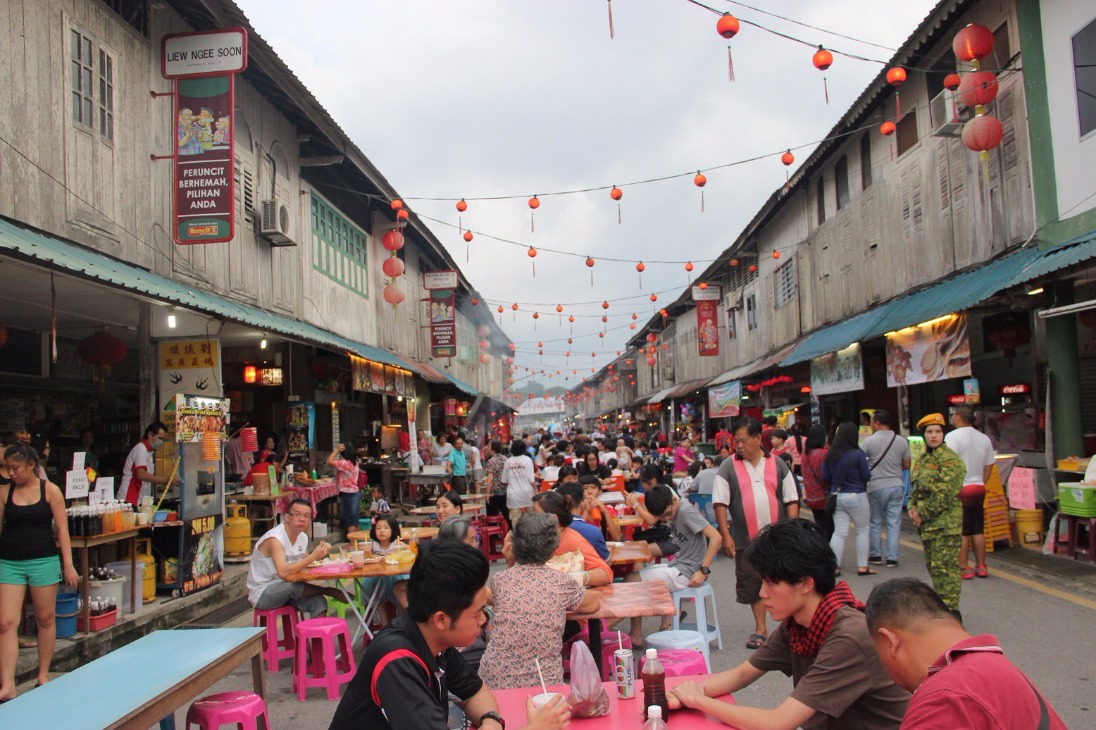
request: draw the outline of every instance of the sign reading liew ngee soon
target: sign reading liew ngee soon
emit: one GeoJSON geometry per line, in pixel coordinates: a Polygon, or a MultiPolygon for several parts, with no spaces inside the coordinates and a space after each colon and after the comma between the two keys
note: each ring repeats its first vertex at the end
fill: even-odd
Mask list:
{"type": "Polygon", "coordinates": [[[190,78],[243,72],[247,66],[247,31],[242,28],[227,28],[214,31],[202,31],[167,35],[162,40],[161,71],[164,78],[190,78]]]}

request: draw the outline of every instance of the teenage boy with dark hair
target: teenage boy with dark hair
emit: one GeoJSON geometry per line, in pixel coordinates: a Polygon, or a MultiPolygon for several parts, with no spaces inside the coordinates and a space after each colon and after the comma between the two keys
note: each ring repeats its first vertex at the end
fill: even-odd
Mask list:
{"type": "MultiPolygon", "coordinates": [[[[503,730],[504,724],[491,691],[466,664],[457,648],[473,644],[486,620],[488,564],[481,552],[463,543],[443,541],[423,546],[409,576],[408,609],[371,640],[330,724],[330,730],[358,728],[405,730],[445,730],[448,718],[448,692],[461,699],[462,710],[474,725],[485,730],[503,730]]],[[[558,698],[537,711],[527,699],[528,728],[564,728],[571,716],[566,702],[558,698]]]]}
{"type": "Polygon", "coordinates": [[[762,579],[761,596],[766,609],[779,624],[762,645],[741,665],[698,682],[685,682],[672,689],[671,709],[681,705],[697,708],[741,730],[763,728],[767,730],[835,728],[898,728],[910,697],[888,677],[875,652],[861,605],[844,581],[835,584],[836,559],[819,527],[808,520],[794,519],[763,527],[744,553],[762,579]],[[715,698],[742,689],[773,669],[792,675],[794,689],[788,698],[773,710],[727,704],[715,698]]]}
{"type": "Polygon", "coordinates": [[[971,636],[936,592],[925,583],[911,578],[899,578],[880,584],[870,593],[865,610],[867,624],[879,656],[887,671],[899,685],[914,693],[905,715],[903,726],[913,728],[963,728],[973,730],[1000,730],[1010,728],[1041,728],[1047,730],[1064,730],[1065,724],[1050,706],[1045,697],[1004,654],[996,637],[990,634],[971,636]]]}

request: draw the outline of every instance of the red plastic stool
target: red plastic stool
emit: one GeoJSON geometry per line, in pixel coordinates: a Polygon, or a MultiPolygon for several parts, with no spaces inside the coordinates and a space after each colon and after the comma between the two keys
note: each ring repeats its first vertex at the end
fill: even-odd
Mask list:
{"type": "MultiPolygon", "coordinates": [[[[703,653],[699,651],[682,649],[683,650],[658,650],[658,659],[664,668],[667,676],[682,676],[708,674],[707,665],[703,653]]],[[[640,662],[640,674],[646,662],[645,655],[640,662]]]]}
{"type": "Polygon", "coordinates": [[[328,700],[339,700],[340,684],[349,682],[353,677],[356,667],[351,648],[351,637],[346,621],[340,618],[318,618],[301,621],[297,625],[297,647],[294,665],[293,687],[300,701],[305,701],[308,688],[317,686],[326,687],[328,700]],[[337,661],[335,656],[337,643],[340,655],[337,661]]]}
{"type": "Polygon", "coordinates": [[[188,710],[186,717],[186,730],[190,730],[192,724],[198,725],[201,730],[215,730],[223,725],[236,725],[243,730],[257,730],[257,721],[261,716],[263,728],[270,728],[265,702],[258,694],[237,691],[211,695],[195,701],[188,710]]]}
{"type": "Polygon", "coordinates": [[[505,558],[502,552],[502,545],[505,538],[505,533],[504,529],[494,525],[482,525],[478,528],[481,551],[490,563],[505,558]]]}
{"type": "Polygon", "coordinates": [[[270,672],[278,672],[281,659],[293,659],[295,655],[295,637],[296,627],[301,618],[300,612],[292,605],[287,605],[273,609],[255,609],[253,616],[253,626],[262,626],[267,628],[262,640],[263,654],[270,672]],[[279,618],[281,625],[281,637],[278,631],[279,618]]]}

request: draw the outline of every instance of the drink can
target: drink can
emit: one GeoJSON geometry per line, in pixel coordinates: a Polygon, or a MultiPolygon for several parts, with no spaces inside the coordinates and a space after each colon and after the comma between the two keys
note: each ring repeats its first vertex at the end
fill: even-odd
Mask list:
{"type": "Polygon", "coordinates": [[[618,697],[624,699],[634,698],[636,694],[634,659],[631,649],[619,649],[614,652],[614,674],[616,681],[618,697]]]}

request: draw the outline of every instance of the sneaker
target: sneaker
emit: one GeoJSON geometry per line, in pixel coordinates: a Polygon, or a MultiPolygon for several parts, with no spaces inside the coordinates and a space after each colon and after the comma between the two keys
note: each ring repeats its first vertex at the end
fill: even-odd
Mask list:
{"type": "Polygon", "coordinates": [[[968,567],[961,567],[961,576],[960,576],[962,580],[972,580],[975,576],[975,571],[968,567]]]}
{"type": "Polygon", "coordinates": [[[898,567],[898,561],[896,560],[888,559],[886,562],[886,566],[890,568],[894,568],[898,567]]]}
{"type": "Polygon", "coordinates": [[[868,563],[872,565],[882,565],[883,561],[882,557],[874,556],[870,556],[868,559],[868,563]]]}

